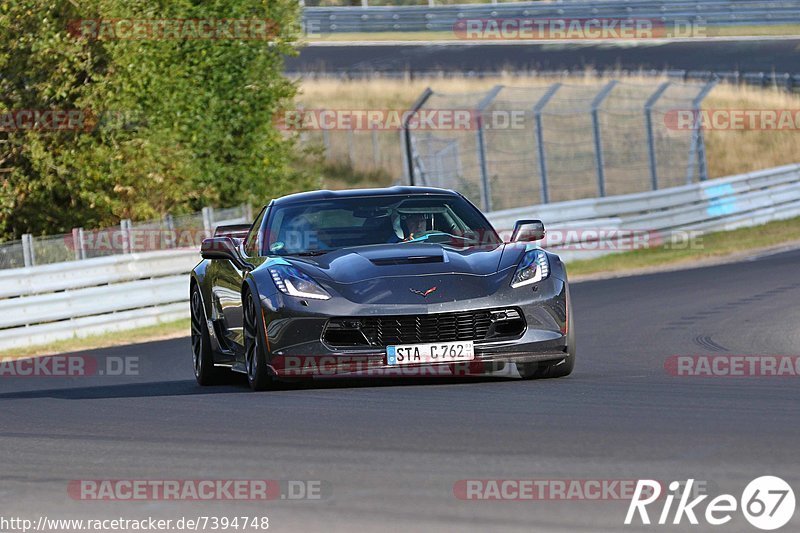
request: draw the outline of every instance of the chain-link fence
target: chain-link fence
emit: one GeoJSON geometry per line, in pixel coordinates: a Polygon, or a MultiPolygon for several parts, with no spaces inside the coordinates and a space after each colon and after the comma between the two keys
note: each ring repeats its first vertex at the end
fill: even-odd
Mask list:
{"type": "Polygon", "coordinates": [[[211,235],[214,227],[220,224],[249,222],[252,218],[252,210],[247,204],[229,208],[215,209],[208,207],[197,213],[178,216],[167,215],[160,219],[136,222],[122,220],[119,226],[99,229],[76,228],[66,234],[36,237],[26,234],[21,240],[0,243],[0,269],[17,268],[131,253],[183,248],[199,248],[203,239],[211,235]]]}
{"type": "Polygon", "coordinates": [[[672,82],[637,84],[611,81],[594,85],[573,85],[561,83],[531,88],[495,87],[487,92],[475,94],[443,94],[427,90],[412,113],[419,115],[468,110],[470,118],[469,127],[420,130],[409,128],[406,137],[406,175],[409,183],[458,189],[486,211],[490,211],[556,201],[639,192],[689,183],[707,178],[703,135],[692,119],[713,84],[688,84],[672,82]],[[688,126],[679,122],[679,113],[690,118],[688,126]]]}

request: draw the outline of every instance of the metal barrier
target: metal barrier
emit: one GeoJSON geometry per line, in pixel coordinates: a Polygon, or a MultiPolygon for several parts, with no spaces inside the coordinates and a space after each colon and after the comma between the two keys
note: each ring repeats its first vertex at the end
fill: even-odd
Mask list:
{"type": "Polygon", "coordinates": [[[44,344],[70,338],[152,325],[188,317],[188,283],[185,275],[199,260],[197,249],[150,252],[98,258],[79,261],[0,271],[0,349],[44,344]]]}
{"type": "MultiPolygon", "coordinates": [[[[84,261],[0,271],[0,350],[40,344],[74,337],[151,325],[188,316],[188,272],[200,259],[196,249],[162,251],[89,259],[84,261]]],[[[506,234],[520,218],[541,218],[551,231],[576,230],[578,249],[558,245],[550,247],[568,261],[609,253],[620,247],[604,244],[637,232],[664,234],[676,230],[714,231],[723,230],[800,216],[800,164],[650,192],[530,206],[488,213],[489,218],[498,230],[506,234]]]]}
{"type": "Polygon", "coordinates": [[[515,220],[530,218],[541,218],[550,230],[562,233],[572,231],[571,246],[556,245],[552,248],[566,260],[587,259],[619,250],[612,241],[616,239],[630,239],[631,235],[648,235],[667,240],[676,229],[699,232],[730,230],[800,216],[800,165],[796,164],[650,192],[532,206],[489,213],[489,219],[497,228],[512,228],[515,220]]]}
{"type": "Polygon", "coordinates": [[[529,2],[490,4],[469,4],[433,6],[308,7],[308,1],[302,15],[306,34],[317,34],[351,32],[454,31],[454,25],[459,21],[467,19],[512,18],[564,19],[569,18],[649,19],[666,23],[681,22],[700,23],[711,26],[720,25],[742,25],[791,24],[800,22],[800,0],[639,0],[590,2],[583,0],[554,2],[529,2]]]}

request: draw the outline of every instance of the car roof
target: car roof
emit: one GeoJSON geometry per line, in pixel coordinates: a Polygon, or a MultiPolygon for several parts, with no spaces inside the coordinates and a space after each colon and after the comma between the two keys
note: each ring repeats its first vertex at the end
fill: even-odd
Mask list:
{"type": "Polygon", "coordinates": [[[320,190],[297,193],[277,198],[272,202],[276,205],[282,205],[317,200],[385,196],[422,195],[443,195],[457,197],[459,194],[451,190],[431,187],[407,186],[394,186],[396,187],[340,190],[335,191],[329,190],[320,190]]]}

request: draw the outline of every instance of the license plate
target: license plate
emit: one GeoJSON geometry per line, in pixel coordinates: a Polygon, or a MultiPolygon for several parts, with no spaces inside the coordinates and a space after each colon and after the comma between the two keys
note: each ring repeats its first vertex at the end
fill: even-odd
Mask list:
{"type": "Polygon", "coordinates": [[[474,347],[472,341],[441,343],[387,346],[387,365],[420,364],[465,361],[474,360],[474,347]]]}

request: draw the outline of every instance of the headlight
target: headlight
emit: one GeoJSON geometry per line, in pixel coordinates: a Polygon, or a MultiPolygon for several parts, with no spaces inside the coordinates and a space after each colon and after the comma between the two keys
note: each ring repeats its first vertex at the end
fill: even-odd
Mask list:
{"type": "Polygon", "coordinates": [[[268,269],[278,289],[285,294],[301,298],[324,300],[330,299],[330,295],[317,282],[307,275],[294,267],[287,265],[278,265],[268,269]]]}
{"type": "Polygon", "coordinates": [[[511,287],[515,288],[535,283],[545,279],[550,275],[549,263],[546,253],[540,249],[534,249],[525,253],[512,279],[511,287]]]}

